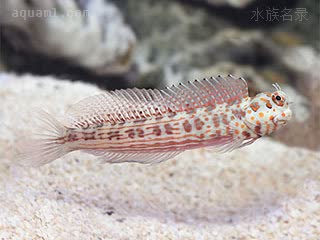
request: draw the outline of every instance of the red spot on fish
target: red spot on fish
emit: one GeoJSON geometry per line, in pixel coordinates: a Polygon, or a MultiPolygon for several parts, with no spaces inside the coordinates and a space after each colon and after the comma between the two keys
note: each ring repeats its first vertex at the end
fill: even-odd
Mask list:
{"type": "Polygon", "coordinates": [[[198,118],[194,120],[194,123],[197,130],[201,130],[204,124],[199,118],[198,118]]]}
{"type": "Polygon", "coordinates": [[[215,128],[219,128],[220,124],[219,119],[219,115],[218,114],[214,114],[213,121],[213,125],[214,123],[215,128]]]}
{"type": "Polygon", "coordinates": [[[191,132],[192,130],[192,125],[188,122],[190,121],[186,120],[185,121],[183,124],[184,130],[187,132],[191,132]]]}
{"type": "Polygon", "coordinates": [[[120,133],[119,135],[119,131],[111,131],[106,134],[109,135],[108,138],[110,140],[114,139],[112,138],[117,138],[115,139],[119,140],[121,135],[120,133]]]}
{"type": "Polygon", "coordinates": [[[225,125],[229,124],[229,122],[227,118],[227,117],[226,113],[224,116],[223,114],[223,117],[222,121],[225,125]]]}
{"type": "Polygon", "coordinates": [[[144,137],[144,132],[141,128],[137,128],[136,130],[138,135],[138,137],[144,137]]]}
{"type": "Polygon", "coordinates": [[[257,126],[255,126],[254,130],[256,134],[260,135],[261,133],[261,126],[259,125],[257,126]]]}
{"type": "Polygon", "coordinates": [[[166,133],[167,134],[173,134],[172,130],[173,130],[172,126],[170,124],[166,124],[164,125],[166,133]]]}
{"type": "Polygon", "coordinates": [[[247,138],[251,138],[249,137],[251,136],[249,132],[245,131],[243,131],[242,134],[244,136],[247,138]]]}
{"type": "Polygon", "coordinates": [[[266,104],[266,107],[270,109],[272,108],[272,105],[269,100],[266,104]]]}
{"type": "Polygon", "coordinates": [[[161,136],[161,130],[159,126],[152,126],[150,127],[146,127],[146,129],[152,129],[152,133],[157,136],[161,136]]]}
{"type": "Polygon", "coordinates": [[[254,112],[258,112],[257,111],[260,107],[258,103],[259,102],[255,102],[251,104],[250,103],[250,107],[254,112]]]}
{"type": "Polygon", "coordinates": [[[70,142],[76,141],[79,140],[79,139],[76,133],[70,133],[67,138],[67,141],[70,142]]]}
{"type": "Polygon", "coordinates": [[[89,136],[85,136],[84,139],[85,141],[90,140],[94,140],[95,138],[95,136],[93,135],[89,136]]]}
{"type": "Polygon", "coordinates": [[[161,134],[161,129],[159,127],[155,127],[153,130],[153,134],[157,136],[160,136],[161,134]]]}
{"type": "Polygon", "coordinates": [[[134,138],[135,137],[135,133],[133,129],[128,129],[130,130],[126,130],[125,133],[128,133],[128,137],[130,138],[134,138]]]}

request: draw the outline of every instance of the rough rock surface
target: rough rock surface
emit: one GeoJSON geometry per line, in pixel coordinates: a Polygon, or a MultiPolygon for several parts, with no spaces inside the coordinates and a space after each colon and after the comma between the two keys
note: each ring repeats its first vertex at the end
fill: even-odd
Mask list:
{"type": "Polygon", "coordinates": [[[39,79],[30,76],[20,77],[3,74],[0,77],[0,146],[0,239],[166,239],[317,239],[320,233],[320,160],[319,153],[299,148],[288,147],[268,139],[261,139],[251,146],[223,155],[217,155],[208,150],[201,149],[184,153],[172,160],[154,166],[134,164],[102,165],[95,161],[94,157],[79,152],[70,154],[53,163],[37,169],[25,169],[9,166],[14,160],[14,149],[16,140],[30,130],[28,125],[32,125],[32,116],[24,111],[41,106],[54,113],[60,113],[66,107],[84,97],[95,93],[100,90],[90,85],[65,81],[57,81],[51,78],[39,79]]]}
{"type": "Polygon", "coordinates": [[[131,59],[136,42],[135,35],[124,21],[121,13],[112,3],[102,0],[81,1],[71,0],[66,1],[52,0],[37,0],[31,1],[15,0],[11,1],[5,0],[0,11],[0,23],[1,27],[6,27],[2,34],[20,51],[39,53],[54,59],[56,58],[71,62],[97,74],[117,74],[127,72],[131,66],[131,59]]]}

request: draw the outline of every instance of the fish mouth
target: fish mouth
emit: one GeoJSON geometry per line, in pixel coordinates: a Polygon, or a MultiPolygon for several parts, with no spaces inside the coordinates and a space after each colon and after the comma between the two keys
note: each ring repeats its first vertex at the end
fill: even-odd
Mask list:
{"type": "Polygon", "coordinates": [[[287,122],[288,121],[283,119],[277,120],[273,119],[274,126],[275,124],[276,126],[279,125],[285,125],[287,122]]]}
{"type": "Polygon", "coordinates": [[[283,125],[287,123],[287,120],[279,120],[278,119],[277,124],[283,125]]]}

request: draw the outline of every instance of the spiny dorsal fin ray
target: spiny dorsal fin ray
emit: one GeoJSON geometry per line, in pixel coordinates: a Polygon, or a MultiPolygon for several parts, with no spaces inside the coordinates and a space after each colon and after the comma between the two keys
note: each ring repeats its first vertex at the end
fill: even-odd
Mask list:
{"type": "Polygon", "coordinates": [[[205,79],[198,81],[198,80],[177,86],[173,86],[160,91],[156,89],[139,89],[135,88],[122,90],[108,91],[95,96],[86,98],[72,106],[67,112],[71,120],[68,124],[72,127],[85,127],[91,124],[95,124],[111,122],[111,123],[122,122],[128,120],[134,120],[145,119],[154,116],[162,116],[170,112],[178,112],[191,110],[202,107],[215,106],[218,104],[226,103],[231,104],[240,101],[244,97],[248,96],[247,84],[243,78],[235,78],[230,75],[226,78],[219,76],[216,78],[205,79]]]}
{"type": "Polygon", "coordinates": [[[67,111],[70,121],[68,124],[71,127],[84,127],[91,124],[113,122],[120,122],[128,120],[134,120],[145,119],[152,116],[160,116],[174,109],[174,106],[166,101],[164,97],[158,89],[150,90],[133,88],[135,89],[131,89],[110,91],[86,98],[75,104],[67,111]]]}
{"type": "Polygon", "coordinates": [[[213,106],[217,104],[227,103],[230,104],[239,101],[244,98],[248,96],[248,91],[246,81],[242,78],[235,79],[232,75],[228,75],[227,79],[220,76],[216,78],[203,79],[199,81],[189,82],[185,85],[181,84],[178,86],[173,86],[161,91],[166,97],[166,99],[173,103],[177,106],[180,111],[191,109],[195,109],[200,107],[213,106]]]}

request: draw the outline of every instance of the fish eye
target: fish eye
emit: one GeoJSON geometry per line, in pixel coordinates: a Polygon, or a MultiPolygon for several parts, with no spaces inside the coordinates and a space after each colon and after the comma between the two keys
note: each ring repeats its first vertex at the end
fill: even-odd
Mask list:
{"type": "Polygon", "coordinates": [[[285,102],[285,98],[282,97],[276,93],[276,94],[273,95],[272,98],[273,101],[276,105],[281,107],[284,106],[285,102]]]}

